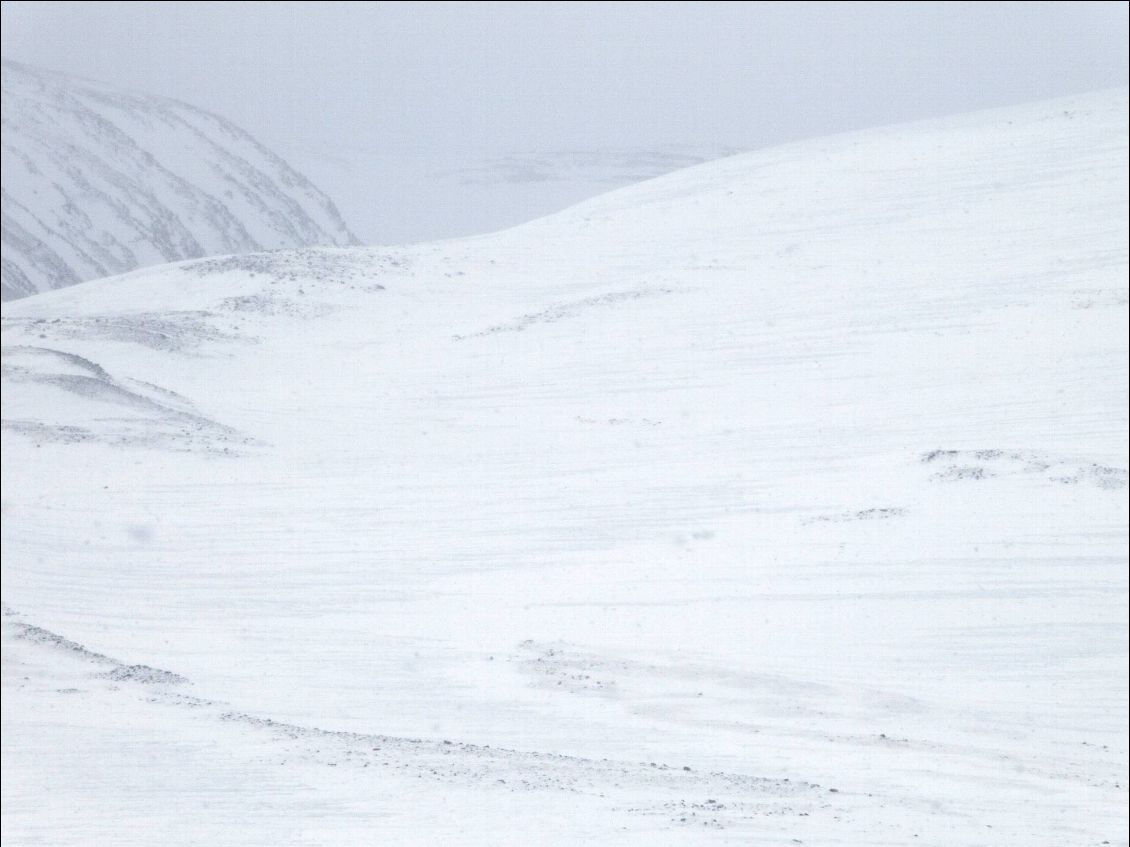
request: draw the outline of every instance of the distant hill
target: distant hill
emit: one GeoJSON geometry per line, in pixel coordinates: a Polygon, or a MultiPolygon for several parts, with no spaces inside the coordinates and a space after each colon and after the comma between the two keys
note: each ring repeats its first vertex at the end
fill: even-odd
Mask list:
{"type": "Polygon", "coordinates": [[[277,156],[243,130],[224,119],[175,100],[117,89],[83,79],[4,61],[2,73],[2,238],[2,297],[8,300],[146,266],[203,256],[316,245],[349,245],[357,242],[329,198],[277,156]]]}

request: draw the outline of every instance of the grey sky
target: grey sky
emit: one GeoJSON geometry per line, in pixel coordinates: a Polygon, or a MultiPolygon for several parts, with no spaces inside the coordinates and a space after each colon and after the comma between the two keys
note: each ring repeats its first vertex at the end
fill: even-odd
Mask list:
{"type": "MultiPolygon", "coordinates": [[[[648,148],[664,145],[757,147],[801,137],[1127,84],[1127,3],[912,3],[528,4],[3,2],[2,46],[4,57],[178,98],[228,116],[292,159],[338,198],[348,219],[372,203],[399,203],[414,222],[401,232],[385,217],[354,226],[376,241],[455,234],[517,220],[464,220],[462,210],[429,224],[425,207],[443,201],[443,194],[423,186],[431,172],[471,167],[508,152],[648,148]]],[[[536,202],[519,214],[540,213],[536,202]]]]}

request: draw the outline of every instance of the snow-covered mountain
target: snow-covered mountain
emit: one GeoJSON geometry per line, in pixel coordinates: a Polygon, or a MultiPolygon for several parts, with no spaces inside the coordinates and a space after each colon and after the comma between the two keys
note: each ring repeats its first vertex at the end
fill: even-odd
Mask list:
{"type": "Polygon", "coordinates": [[[4,61],[2,71],[2,297],[7,300],[145,266],[204,256],[316,245],[348,245],[357,243],[328,197],[240,128],[219,117],[174,100],[117,89],[91,81],[4,61]]]}
{"type": "Polygon", "coordinates": [[[617,844],[688,843],[998,845],[1127,843],[1127,93],[1123,90],[785,145],[682,170],[492,236],[394,249],[310,249],[198,260],[139,271],[6,304],[3,331],[3,837],[16,843],[617,844]]]}

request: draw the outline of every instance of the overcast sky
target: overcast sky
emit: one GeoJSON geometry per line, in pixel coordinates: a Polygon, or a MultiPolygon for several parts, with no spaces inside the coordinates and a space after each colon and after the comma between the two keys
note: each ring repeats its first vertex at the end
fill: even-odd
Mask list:
{"type": "MultiPolygon", "coordinates": [[[[1127,3],[615,3],[142,3],[3,2],[2,46],[4,57],[185,100],[232,119],[281,152],[338,194],[344,213],[385,196],[413,205],[403,194],[432,171],[470,166],[511,151],[583,150],[668,145],[758,147],[790,139],[1127,84],[1127,3]],[[389,173],[400,159],[415,163],[398,175],[389,173]]],[[[475,230],[471,220],[429,229],[424,213],[420,238],[475,230]]],[[[416,216],[440,197],[431,194],[407,215],[416,216]]]]}

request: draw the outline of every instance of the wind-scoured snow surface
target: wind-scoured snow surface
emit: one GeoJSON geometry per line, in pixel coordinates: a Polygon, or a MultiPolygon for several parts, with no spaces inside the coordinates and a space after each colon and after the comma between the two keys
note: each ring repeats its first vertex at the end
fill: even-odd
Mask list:
{"type": "Polygon", "coordinates": [[[493,236],[399,249],[313,249],[181,262],[6,304],[3,334],[3,839],[10,844],[551,844],[1090,845],[1127,843],[1127,96],[1117,91],[783,146],[686,169],[493,236]]]}
{"type": "Polygon", "coordinates": [[[7,61],[3,62],[2,223],[3,251],[1,293],[8,300],[146,266],[202,256],[314,245],[357,244],[329,198],[245,132],[221,118],[173,100],[120,90],[92,82],[7,61]]]}

